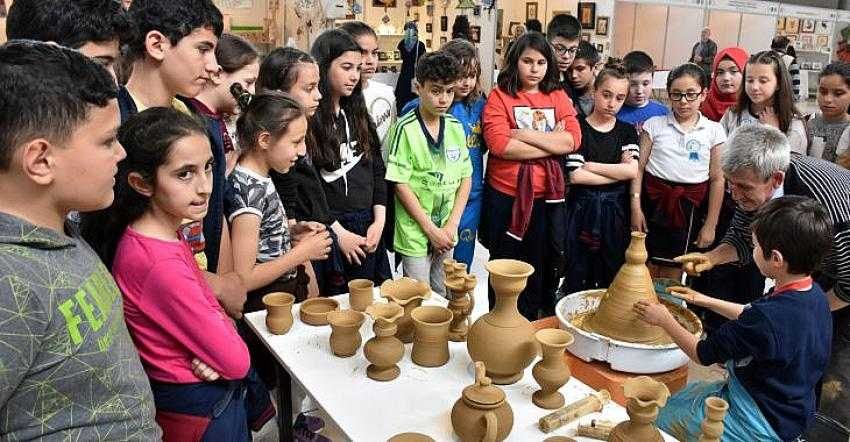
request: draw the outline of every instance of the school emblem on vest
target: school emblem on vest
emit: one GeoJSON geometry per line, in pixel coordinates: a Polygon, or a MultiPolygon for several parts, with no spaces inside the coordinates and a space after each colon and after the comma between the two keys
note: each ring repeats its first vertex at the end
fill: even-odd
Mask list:
{"type": "Polygon", "coordinates": [[[449,161],[453,162],[457,162],[460,158],[460,148],[456,147],[450,147],[446,149],[446,157],[449,161]]]}

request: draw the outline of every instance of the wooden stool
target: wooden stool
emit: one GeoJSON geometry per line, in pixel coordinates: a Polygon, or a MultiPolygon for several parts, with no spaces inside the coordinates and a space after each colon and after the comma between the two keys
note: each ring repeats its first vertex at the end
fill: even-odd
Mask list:
{"type": "MultiPolygon", "coordinates": [[[[612,370],[606,362],[600,361],[586,362],[574,356],[567,350],[565,358],[573,376],[594,389],[605,389],[609,391],[613,401],[625,407],[626,403],[622,386],[625,380],[639,375],[612,370]]],[[[680,390],[687,384],[688,372],[688,366],[686,365],[668,372],[647,375],[665,384],[672,394],[680,390]]],[[[536,331],[544,328],[559,328],[560,324],[557,317],[553,316],[531,322],[536,331]]]]}

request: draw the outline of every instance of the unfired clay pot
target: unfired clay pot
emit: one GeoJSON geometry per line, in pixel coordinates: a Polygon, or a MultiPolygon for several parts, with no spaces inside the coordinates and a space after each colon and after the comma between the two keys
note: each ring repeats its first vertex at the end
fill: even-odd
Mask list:
{"type": "Polygon", "coordinates": [[[362,339],[359,330],[365,319],[364,314],[353,310],[343,310],[339,311],[331,311],[326,315],[331,326],[332,332],[330,336],[330,344],[334,355],[341,357],[349,357],[354,355],[362,343],[362,339]]]}
{"type": "Polygon", "coordinates": [[[317,326],[321,326],[328,325],[327,314],[330,311],[339,310],[339,303],[335,299],[318,297],[320,298],[311,298],[302,302],[299,311],[301,321],[308,325],[317,326]]]}
{"type": "Polygon", "coordinates": [[[491,384],[491,379],[485,376],[485,365],[479,361],[475,363],[476,383],[463,389],[462,397],[455,402],[451,414],[451,420],[454,431],[463,442],[492,442],[503,441],[508,437],[513,425],[513,412],[506,399],[505,393],[499,388],[491,384]]]}
{"type": "Polygon", "coordinates": [[[373,289],[374,285],[373,281],[365,279],[354,279],[348,283],[350,307],[354,310],[362,312],[365,311],[368,306],[373,304],[374,300],[374,296],[373,289]]]}
{"type": "Polygon", "coordinates": [[[564,353],[567,346],[571,345],[574,339],[569,332],[559,329],[550,328],[540,330],[535,333],[535,338],[541,344],[543,359],[533,366],[532,375],[541,387],[541,389],[533,393],[532,402],[539,407],[546,409],[557,409],[563,407],[565,402],[564,396],[558,390],[569,381],[571,374],[565,360],[564,353]]]}
{"type": "Polygon", "coordinates": [[[393,380],[399,376],[400,370],[396,364],[400,361],[404,353],[404,345],[395,336],[397,329],[395,321],[403,316],[403,307],[393,303],[381,304],[376,303],[366,308],[366,312],[374,319],[373,329],[375,336],[364,344],[364,355],[371,364],[367,368],[367,376],[373,380],[382,381],[393,380]]]}
{"type": "Polygon", "coordinates": [[[720,442],[724,429],[724,425],[723,421],[728,410],[729,406],[726,401],[718,397],[707,397],[704,402],[705,406],[705,417],[701,425],[701,435],[698,442],[720,442]]]}
{"type": "Polygon", "coordinates": [[[420,306],[423,300],[430,297],[431,291],[429,284],[407,277],[403,277],[397,280],[388,280],[383,283],[380,288],[381,296],[386,298],[404,308],[404,316],[396,321],[398,329],[396,335],[403,343],[411,343],[413,340],[413,323],[410,315],[412,310],[420,306]]]}
{"type": "Polygon", "coordinates": [[[434,442],[434,439],[429,436],[419,433],[409,432],[395,435],[386,442],[434,442]]]}
{"type": "Polygon", "coordinates": [[[666,385],[647,376],[641,376],[627,379],[623,384],[624,395],[628,400],[626,408],[630,419],[617,425],[613,430],[608,440],[612,442],[639,441],[644,442],[662,442],[663,438],[655,423],[660,408],[664,406],[670,394],[666,385]]]}
{"type": "Polygon", "coordinates": [[[411,357],[412,361],[418,365],[426,367],[435,367],[444,365],[449,359],[448,337],[449,325],[452,319],[452,313],[448,308],[437,306],[419,306],[410,313],[414,323],[414,336],[411,357]]]}
{"type": "Polygon", "coordinates": [[[651,303],[659,303],[647,264],[648,253],[645,245],[646,233],[631,232],[631,241],[625,253],[625,263],[620,269],[600,302],[597,311],[583,322],[583,326],[585,330],[625,342],[648,344],[656,344],[668,342],[670,338],[661,327],[651,325],[640,319],[632,307],[637,301],[644,300],[651,303]]]}
{"type": "Polygon", "coordinates": [[[290,329],[293,323],[292,307],[296,298],[292,294],[281,292],[274,292],[266,295],[261,299],[267,308],[266,325],[270,333],[280,335],[287,333],[290,329]]]}
{"type": "Polygon", "coordinates": [[[495,307],[492,311],[480,317],[472,326],[467,337],[467,347],[472,360],[484,362],[487,369],[487,374],[495,384],[512,384],[521,379],[524,369],[528,367],[538,354],[538,345],[534,337],[534,331],[530,322],[520,314],[517,308],[517,298],[524,289],[528,278],[534,271],[532,266],[522,261],[506,259],[488,261],[486,267],[490,275],[490,284],[494,288],[496,299],[495,307]]]}
{"type": "MultiPolygon", "coordinates": [[[[447,274],[446,283],[445,283],[450,300],[448,307],[453,312],[453,318],[449,330],[449,337],[451,341],[457,342],[461,342],[465,341],[469,330],[469,317],[474,307],[473,296],[473,292],[477,283],[476,276],[457,270],[450,276],[447,274]]],[[[457,265],[465,267],[465,264],[457,264],[457,265]]]]}

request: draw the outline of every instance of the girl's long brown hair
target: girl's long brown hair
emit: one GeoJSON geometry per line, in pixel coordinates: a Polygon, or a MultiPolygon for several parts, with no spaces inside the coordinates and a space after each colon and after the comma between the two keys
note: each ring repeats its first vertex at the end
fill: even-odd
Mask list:
{"type": "Polygon", "coordinates": [[[794,103],[790,76],[784,62],[778,53],[769,50],[756,53],[750,57],[744,69],[743,76],[745,84],[740,90],[738,100],[734,108],[740,124],[741,115],[744,110],[750,111],[752,101],[746,92],[746,77],[749,66],[754,64],[772,65],[774,74],[777,79],[777,89],[774,93],[773,100],[773,109],[779,120],[780,125],[779,129],[784,133],[788,131],[794,118],[799,118],[800,114],[794,103]]]}

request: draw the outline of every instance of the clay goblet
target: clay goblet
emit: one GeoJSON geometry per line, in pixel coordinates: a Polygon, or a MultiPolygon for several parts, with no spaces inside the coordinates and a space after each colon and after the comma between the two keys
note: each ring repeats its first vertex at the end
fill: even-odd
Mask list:
{"type": "Polygon", "coordinates": [[[557,390],[567,383],[571,374],[564,357],[565,348],[574,342],[574,337],[567,331],[559,329],[550,328],[540,330],[535,333],[535,337],[542,347],[543,358],[533,368],[532,373],[534,378],[542,388],[532,394],[532,402],[539,407],[546,409],[556,409],[564,406],[565,401],[564,396],[557,390]]]}
{"type": "Polygon", "coordinates": [[[350,308],[357,311],[361,312],[365,311],[368,306],[373,304],[374,300],[373,291],[374,284],[373,281],[365,279],[354,279],[348,283],[349,293],[350,308]]]}
{"type": "Polygon", "coordinates": [[[365,319],[364,314],[353,310],[342,310],[340,311],[332,311],[326,314],[332,330],[330,338],[330,344],[334,355],[341,357],[348,357],[352,356],[356,353],[362,342],[362,338],[359,330],[365,319]]]}
{"type": "Polygon", "coordinates": [[[449,359],[448,337],[449,325],[453,316],[451,310],[438,306],[421,306],[413,310],[411,314],[414,324],[414,332],[413,347],[411,357],[412,361],[418,365],[426,367],[435,367],[444,365],[449,359]]]}
{"type": "Polygon", "coordinates": [[[400,305],[392,303],[382,304],[376,304],[367,307],[366,311],[375,321],[373,327],[375,337],[366,342],[363,350],[366,358],[371,363],[367,368],[367,376],[373,380],[384,381],[392,380],[399,376],[400,370],[396,364],[400,361],[404,353],[404,347],[401,341],[395,337],[397,329],[395,321],[403,316],[403,309],[400,305]]]}
{"type": "Polygon", "coordinates": [[[274,292],[264,296],[262,300],[267,310],[266,325],[270,333],[277,335],[281,335],[287,333],[290,329],[293,323],[292,307],[296,298],[292,294],[281,292],[274,292]]]}

